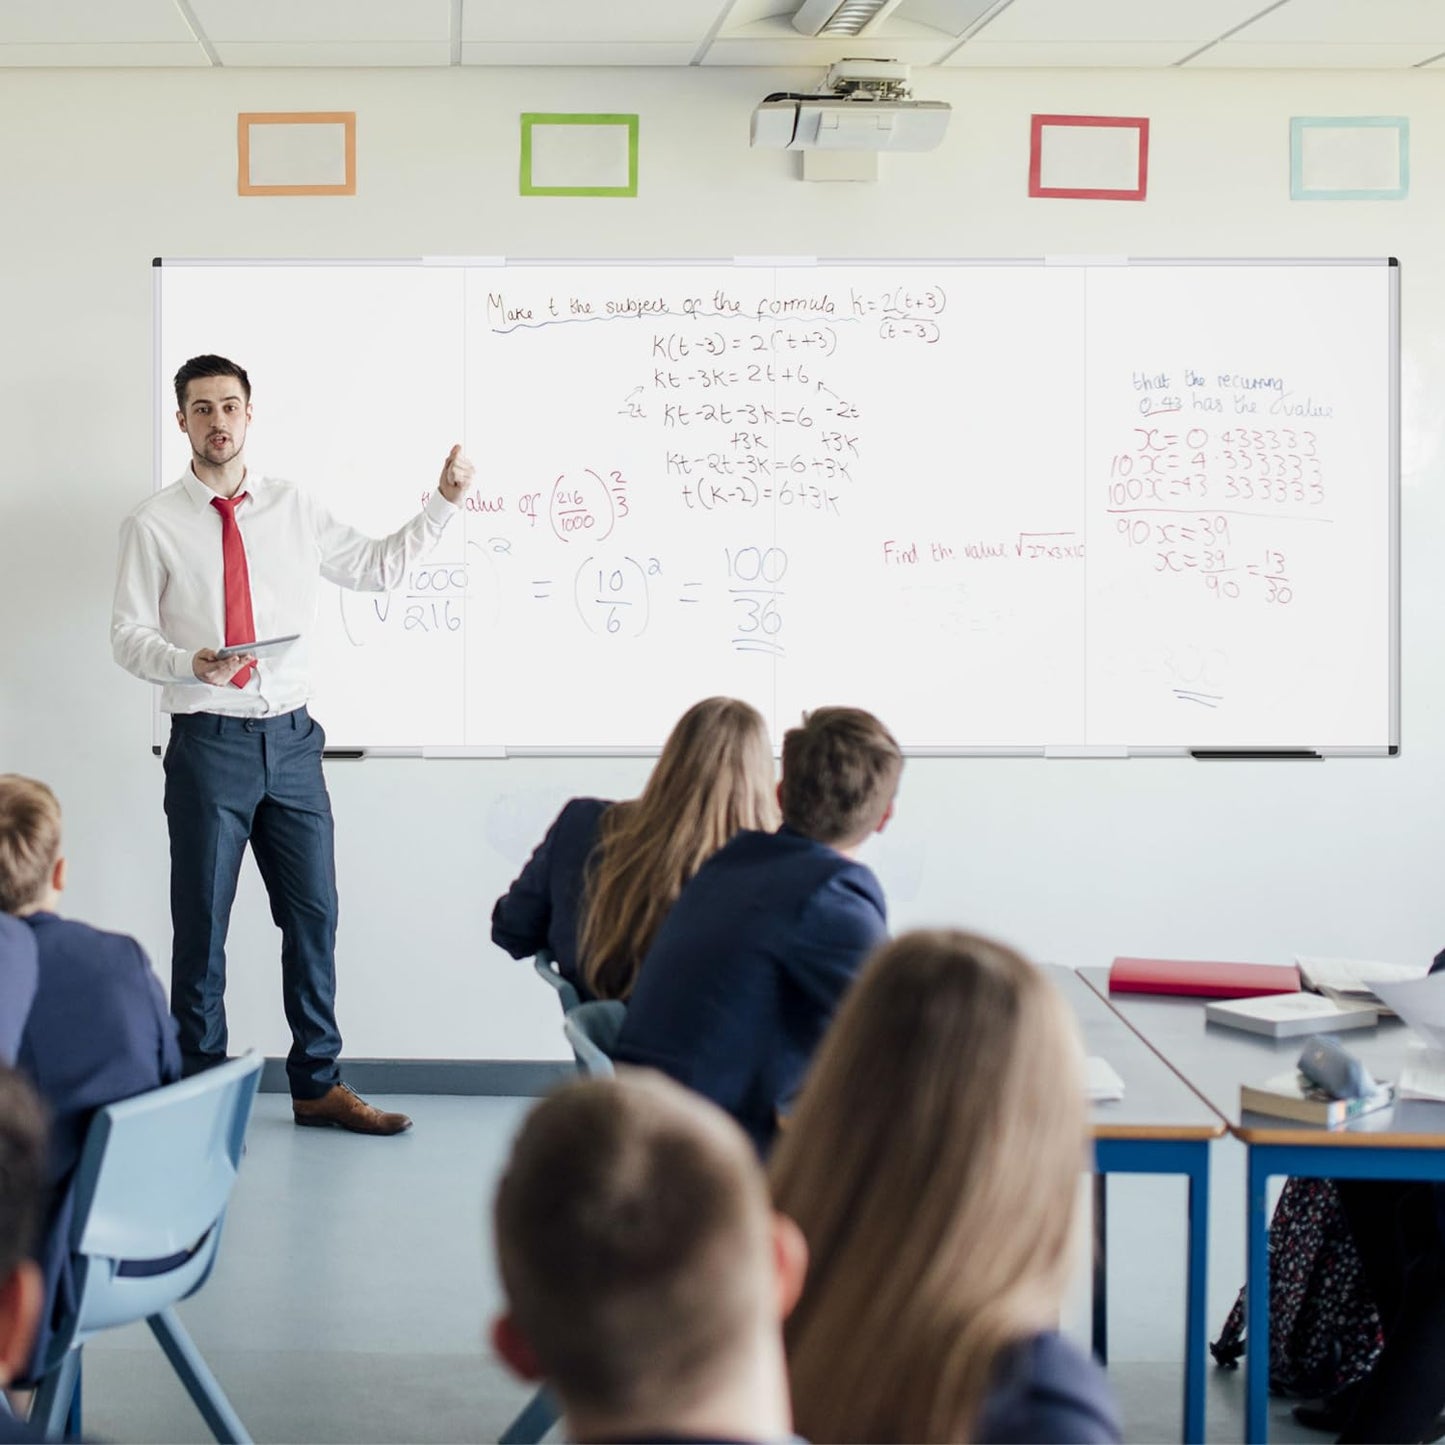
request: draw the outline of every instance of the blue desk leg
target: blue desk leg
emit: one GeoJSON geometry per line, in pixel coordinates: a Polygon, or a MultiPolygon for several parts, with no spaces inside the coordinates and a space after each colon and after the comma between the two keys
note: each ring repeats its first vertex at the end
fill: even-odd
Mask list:
{"type": "Polygon", "coordinates": [[[1268,1437],[1269,1317],[1269,1286],[1267,1188],[1271,1170],[1266,1147],[1254,1146],[1247,1150],[1247,1258],[1246,1281],[1246,1400],[1245,1439],[1248,1445],[1265,1442],[1268,1437]]]}
{"type": "MultiPolygon", "coordinates": [[[[1210,1140],[1161,1140],[1147,1139],[1104,1139],[1095,1141],[1096,1201],[1103,1217],[1103,1175],[1114,1173],[1186,1175],[1188,1191],[1188,1248],[1185,1326],[1186,1344],[1183,1401],[1183,1438],[1187,1445],[1197,1445],[1205,1439],[1205,1379],[1207,1352],[1206,1333],[1210,1140]]],[[[1101,1358],[1106,1347],[1106,1313],[1102,1299],[1103,1259],[1096,1253],[1094,1327],[1094,1345],[1101,1358]]]]}
{"type": "Polygon", "coordinates": [[[1204,1144],[1193,1151],[1194,1165],[1188,1175],[1189,1205],[1189,1227],[1188,1281],[1186,1295],[1186,1362],[1184,1392],[1184,1437],[1187,1442],[1203,1442],[1205,1426],[1205,1364],[1207,1345],[1207,1284],[1210,1159],[1208,1145],[1204,1144]]]}

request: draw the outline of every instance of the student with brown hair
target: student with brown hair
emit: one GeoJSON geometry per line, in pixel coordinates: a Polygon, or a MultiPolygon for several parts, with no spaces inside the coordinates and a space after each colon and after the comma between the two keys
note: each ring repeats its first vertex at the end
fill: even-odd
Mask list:
{"type": "Polygon", "coordinates": [[[1087,1442],[1119,1440],[1119,1427],[1109,1390],[1099,1367],[1056,1332],[1069,1267],[1078,1182],[1088,1158],[1082,1052],[1069,1008],[1041,974],[1011,949],[965,933],[911,932],[876,952],[837,1016],[774,1154],[770,1171],[775,1205],[802,1228],[812,1258],[807,1286],[785,1332],[798,1429],[808,1439],[836,1442],[1087,1442]]]}
{"type": "Polygon", "coordinates": [[[790,1414],[780,1324],[801,1289],[807,1254],[797,1227],[772,1211],[764,1179],[745,1137],[721,1112],[657,1075],[640,1073],[570,1084],[535,1107],[518,1136],[495,1201],[496,1245],[507,1305],[492,1329],[495,1349],[524,1379],[546,1379],[563,1403],[569,1439],[579,1441],[783,1441],[790,1436],[790,1414]]]}
{"type": "Polygon", "coordinates": [[[897,742],[877,718],[856,708],[819,708],[785,735],[780,799],[784,824],[777,832],[743,831],[707,861],[683,890],[659,929],[643,963],[614,1056],[620,1061],[655,1067],[708,1097],[737,1118],[763,1153],[773,1141],[778,1110],[787,1106],[836,1007],[867,953],[886,936],[886,911],[881,888],[872,871],[853,856],[860,845],[890,819],[903,760],[897,742]]]}
{"type": "Polygon", "coordinates": [[[639,799],[621,802],[579,797],[567,803],[517,879],[494,906],[492,940],[518,959],[548,948],[563,974],[584,997],[627,999],[642,960],[667,910],[702,863],[741,829],[775,827],[777,818],[773,763],[766,723],[753,707],[736,699],[714,696],[691,706],[674,727],[639,799]]]}

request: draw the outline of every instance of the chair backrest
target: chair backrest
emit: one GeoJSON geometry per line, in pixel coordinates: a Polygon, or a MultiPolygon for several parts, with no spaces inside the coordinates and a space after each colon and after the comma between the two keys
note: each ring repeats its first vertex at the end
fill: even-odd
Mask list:
{"type": "Polygon", "coordinates": [[[615,1000],[586,1002],[569,1011],[564,1018],[564,1031],[583,1073],[593,1077],[610,1077],[614,1071],[611,1056],[626,1017],[626,1004],[615,1000]]]}
{"type": "Polygon", "coordinates": [[[561,975],[556,966],[554,957],[549,950],[541,949],[534,955],[533,961],[534,969],[556,992],[564,1014],[580,1005],[581,999],[574,985],[561,975]]]}
{"type": "Polygon", "coordinates": [[[253,1052],[188,1079],[99,1109],[89,1126],[75,1178],[72,1241],[79,1304],[66,1343],[78,1343],[95,1331],[146,1317],[196,1291],[209,1274],[243,1148],[245,1133],[264,1060],[253,1052]]]}

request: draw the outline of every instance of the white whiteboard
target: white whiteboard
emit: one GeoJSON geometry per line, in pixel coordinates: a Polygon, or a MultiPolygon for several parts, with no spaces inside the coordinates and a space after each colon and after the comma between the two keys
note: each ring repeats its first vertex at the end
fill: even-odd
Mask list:
{"type": "MultiPolygon", "coordinates": [[[[169,378],[189,355],[219,351],[248,368],[254,386],[250,467],[303,483],[345,520],[381,535],[419,507],[453,440],[478,462],[478,485],[438,551],[388,598],[326,590],[313,641],[316,711],[335,746],[380,750],[599,752],[656,748],[677,716],[698,697],[723,692],[752,700],[780,735],[806,708],[841,702],[874,709],[911,751],[1099,753],[1238,749],[1384,753],[1398,745],[1398,267],[1392,262],[824,262],[815,264],[166,261],[157,265],[157,384],[163,418],[175,410],[169,378]]],[[[188,462],[184,436],[160,426],[156,485],[171,482],[188,462]]]]}

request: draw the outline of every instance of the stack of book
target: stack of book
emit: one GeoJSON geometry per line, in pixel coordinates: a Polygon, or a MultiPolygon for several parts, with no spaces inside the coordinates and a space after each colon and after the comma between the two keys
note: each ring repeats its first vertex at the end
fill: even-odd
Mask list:
{"type": "Polygon", "coordinates": [[[1356,1098],[1341,1099],[1332,1097],[1308,1081],[1295,1069],[1256,1085],[1242,1084],[1240,1091],[1241,1109],[1318,1125],[1335,1126],[1389,1106],[1394,1100],[1395,1090],[1392,1084],[1379,1084],[1369,1093],[1356,1098]]]}
{"type": "Polygon", "coordinates": [[[1283,1038],[1327,1032],[1337,1032],[1376,1025],[1379,1015],[1379,1008],[1362,1004],[1342,1004],[1316,993],[1300,993],[1208,1003],[1204,1009],[1207,1022],[1276,1038],[1283,1038]]]}

